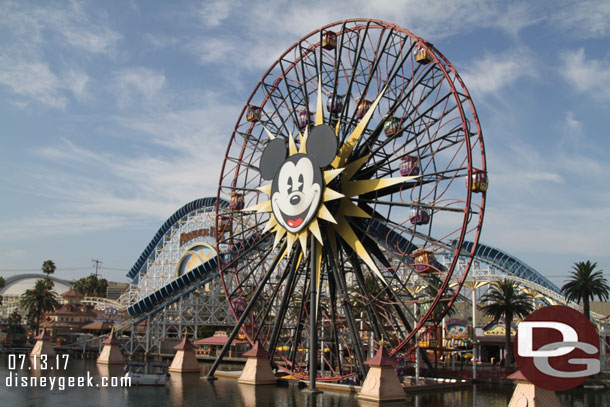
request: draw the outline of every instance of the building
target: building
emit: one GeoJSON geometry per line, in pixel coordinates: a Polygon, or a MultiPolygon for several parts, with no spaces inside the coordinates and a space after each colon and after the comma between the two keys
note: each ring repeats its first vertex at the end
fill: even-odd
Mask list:
{"type": "Polygon", "coordinates": [[[40,329],[46,329],[52,337],[56,338],[58,344],[68,343],[72,343],[77,336],[83,331],[82,328],[96,318],[97,314],[94,310],[92,305],[81,304],[81,299],[85,297],[80,293],[72,289],[61,295],[65,302],[56,311],[45,314],[43,320],[40,324],[40,329]]]}
{"type": "MultiPolygon", "coordinates": [[[[25,291],[33,288],[38,280],[46,278],[48,277],[44,274],[20,274],[6,278],[6,284],[0,291],[0,296],[2,299],[2,307],[0,307],[0,317],[5,318],[13,312],[20,310],[20,300],[22,295],[25,291]]],[[[63,280],[50,275],[49,277],[54,283],[54,291],[59,294],[62,294],[71,289],[72,283],[71,281],[63,280]]]]}

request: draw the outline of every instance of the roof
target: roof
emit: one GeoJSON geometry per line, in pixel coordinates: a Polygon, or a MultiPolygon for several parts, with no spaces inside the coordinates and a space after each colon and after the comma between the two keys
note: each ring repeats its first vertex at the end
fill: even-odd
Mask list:
{"type": "Polygon", "coordinates": [[[66,315],[83,316],[87,316],[96,317],[98,314],[91,310],[85,310],[81,309],[78,305],[72,304],[64,304],[59,307],[56,311],[48,313],[47,315],[66,315]]]}
{"type": "Polygon", "coordinates": [[[104,340],[100,343],[112,345],[117,345],[121,344],[121,342],[115,335],[114,330],[112,330],[109,336],[104,340]]]}
{"type": "Polygon", "coordinates": [[[527,377],[526,379],[525,377],[520,370],[517,371],[507,377],[507,379],[516,380],[528,381],[527,377]]]}
{"type": "Polygon", "coordinates": [[[36,340],[50,340],[51,338],[48,332],[44,329],[35,337],[33,338],[36,340]]]}
{"type": "MultiPolygon", "coordinates": [[[[200,345],[223,345],[227,342],[228,338],[228,336],[224,335],[215,335],[213,336],[195,341],[195,344],[200,345]]],[[[237,340],[239,339],[235,339],[232,341],[232,345],[244,344],[247,341],[237,340]]]]}
{"type": "Polygon", "coordinates": [[[69,290],[60,295],[65,298],[83,298],[84,296],[83,294],[77,291],[72,288],[72,289],[69,290]]]}
{"type": "Polygon", "coordinates": [[[80,329],[82,325],[82,323],[69,322],[60,321],[62,322],[51,320],[53,321],[44,321],[40,323],[40,327],[43,328],[53,329],[64,328],[76,328],[80,329]]]}
{"type": "Polygon", "coordinates": [[[109,330],[113,327],[114,323],[110,322],[100,321],[93,321],[81,327],[81,329],[86,330],[93,330],[98,331],[109,330]]]}
{"type": "Polygon", "coordinates": [[[363,363],[372,366],[395,366],[396,362],[388,353],[384,347],[380,347],[377,352],[373,357],[363,363]]]}
{"type": "Polygon", "coordinates": [[[187,338],[189,337],[185,335],[182,340],[179,344],[173,347],[173,349],[180,350],[189,350],[196,349],[196,346],[187,338]]]}
{"type": "Polygon", "coordinates": [[[244,353],[243,352],[243,356],[250,357],[270,357],[272,353],[270,353],[264,349],[263,345],[261,345],[259,341],[256,341],[255,345],[248,351],[244,353]]]}
{"type": "MultiPolygon", "coordinates": [[[[11,276],[6,278],[4,287],[0,289],[0,295],[22,295],[27,290],[33,288],[37,280],[47,278],[46,274],[38,274],[31,273],[27,274],[20,274],[11,276]]],[[[63,280],[50,275],[49,277],[54,283],[54,291],[62,293],[70,289],[72,285],[72,281],[63,280]]]]}

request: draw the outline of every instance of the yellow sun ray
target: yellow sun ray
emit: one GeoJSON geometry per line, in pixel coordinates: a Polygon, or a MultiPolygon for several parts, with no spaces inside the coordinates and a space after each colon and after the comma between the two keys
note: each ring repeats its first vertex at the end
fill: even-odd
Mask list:
{"type": "Polygon", "coordinates": [[[324,123],[324,118],[323,114],[324,114],[322,99],[322,85],[321,78],[319,75],[318,82],[317,107],[316,111],[315,126],[320,125],[324,123]]]}
{"type": "Polygon", "coordinates": [[[330,188],[326,187],[324,190],[323,195],[322,202],[327,202],[333,200],[340,199],[338,198],[343,198],[345,195],[338,192],[330,188]]]}
{"type": "Polygon", "coordinates": [[[291,253],[293,245],[296,240],[296,235],[292,233],[288,232],[286,237],[287,241],[287,249],[289,254],[291,253]]]}
{"type": "Polygon", "coordinates": [[[262,213],[272,212],[271,204],[271,200],[267,200],[260,203],[254,206],[242,209],[241,212],[247,212],[254,211],[262,213]]]}
{"type": "Polygon", "coordinates": [[[273,245],[273,248],[276,248],[278,244],[287,232],[283,227],[276,227],[276,233],[273,245]]]}
{"type": "Polygon", "coordinates": [[[408,176],[406,177],[402,177],[388,178],[365,180],[351,181],[346,183],[343,188],[343,193],[347,198],[375,191],[408,181],[420,178],[420,176],[408,176]]]}
{"type": "Polygon", "coordinates": [[[319,209],[317,213],[317,218],[319,218],[335,224],[337,223],[335,219],[328,209],[326,207],[324,204],[321,204],[319,209]]]}
{"type": "Polygon", "coordinates": [[[344,167],[344,171],[341,176],[343,181],[345,182],[351,179],[356,172],[367,162],[371,155],[367,155],[360,158],[348,164],[344,167]]]}
{"type": "Polygon", "coordinates": [[[387,88],[387,86],[382,89],[382,90],[365,115],[357,125],[348,138],[343,144],[340,149],[339,152],[331,164],[335,168],[339,168],[345,164],[368,124],[373,115],[376,108],[387,88]]]}
{"type": "Polygon", "coordinates": [[[299,241],[302,249],[302,252],[305,253],[307,252],[307,239],[308,235],[305,230],[300,232],[297,235],[299,241]]]}
{"type": "Polygon", "coordinates": [[[276,220],[274,215],[272,214],[270,218],[262,232],[263,234],[277,226],[278,224],[277,220],[276,220]]]}
{"type": "Polygon", "coordinates": [[[317,218],[314,217],[308,226],[308,230],[315,236],[318,241],[322,244],[322,238],[321,233],[317,219],[317,218]]]}
{"type": "Polygon", "coordinates": [[[369,214],[349,200],[350,199],[343,198],[340,203],[338,212],[345,216],[365,218],[372,218],[369,214]]]}
{"type": "Polygon", "coordinates": [[[264,129],[268,135],[271,140],[273,140],[277,137],[275,136],[267,129],[265,125],[261,123],[264,129]]]}
{"type": "Polygon", "coordinates": [[[303,136],[300,131],[299,133],[300,141],[299,149],[299,153],[306,154],[306,144],[308,136],[308,127],[306,127],[305,129],[305,133],[303,136]]]}
{"type": "Polygon", "coordinates": [[[298,150],[297,150],[294,139],[293,138],[292,133],[289,133],[288,139],[289,143],[289,156],[291,156],[297,153],[298,150]]]}
{"type": "Polygon", "coordinates": [[[336,169],[324,171],[323,178],[324,176],[324,184],[326,185],[344,171],[343,167],[340,169],[336,169]]]}
{"type": "Polygon", "coordinates": [[[342,215],[337,215],[337,225],[334,227],[342,238],[380,279],[382,281],[388,286],[388,285],[385,279],[370,256],[368,252],[360,241],[347,221],[342,215]]]}
{"type": "Polygon", "coordinates": [[[256,189],[268,195],[269,197],[271,194],[272,184],[269,184],[262,186],[256,189]]]}

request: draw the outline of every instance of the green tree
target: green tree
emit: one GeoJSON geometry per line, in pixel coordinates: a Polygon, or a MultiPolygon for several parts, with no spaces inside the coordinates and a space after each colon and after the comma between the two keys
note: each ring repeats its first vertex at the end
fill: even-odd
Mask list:
{"type": "Polygon", "coordinates": [[[606,278],[603,278],[603,270],[595,270],[598,263],[592,263],[588,260],[584,262],[577,262],[572,268],[573,270],[570,276],[570,280],[562,286],[561,290],[567,300],[571,301],[582,302],[584,309],[584,315],[590,320],[590,301],[597,297],[601,300],[607,301],[610,296],[610,290],[606,278]]]}
{"type": "Polygon", "coordinates": [[[43,262],[42,266],[41,270],[42,268],[43,273],[47,274],[47,277],[48,279],[49,275],[54,273],[56,269],[56,267],[53,261],[51,260],[47,260],[43,262]]]}
{"type": "Polygon", "coordinates": [[[86,296],[101,297],[106,297],[107,291],[108,283],[106,279],[99,279],[96,275],[92,274],[87,277],[82,278],[78,280],[73,284],[72,288],[86,296]]]}
{"type": "MultiPolygon", "coordinates": [[[[428,311],[434,299],[439,293],[442,282],[438,276],[432,275],[426,278],[427,283],[426,287],[418,297],[418,299],[427,299],[419,304],[419,309],[422,316],[428,311]]],[[[454,296],[454,289],[449,288],[441,297],[434,309],[431,315],[432,320],[440,322],[440,315],[444,315],[450,317],[456,315],[457,311],[453,307],[448,309],[446,313],[445,312],[448,305],[448,301],[454,296]]]]}
{"type": "MultiPolygon", "coordinates": [[[[5,286],[5,282],[6,283],[4,278],[2,277],[0,277],[0,289],[1,289],[5,286]]],[[[0,297],[0,305],[2,305],[2,297],[0,297]]]]}
{"type": "Polygon", "coordinates": [[[511,282],[505,279],[501,282],[495,282],[481,299],[484,304],[479,307],[485,314],[490,316],[496,321],[504,319],[505,327],[505,361],[507,369],[512,365],[513,353],[513,348],[511,342],[511,325],[514,317],[524,318],[533,311],[532,297],[520,289],[511,282]]]}
{"type": "Polygon", "coordinates": [[[49,278],[38,280],[33,289],[26,290],[21,297],[21,307],[30,315],[35,316],[35,333],[39,332],[40,319],[44,311],[45,312],[51,312],[58,308],[59,304],[56,297],[56,294],[52,291],[54,284],[49,278]]]}
{"type": "Polygon", "coordinates": [[[8,329],[7,338],[7,346],[11,346],[16,333],[23,332],[22,321],[22,317],[17,311],[13,311],[7,318],[6,324],[8,329]]]}

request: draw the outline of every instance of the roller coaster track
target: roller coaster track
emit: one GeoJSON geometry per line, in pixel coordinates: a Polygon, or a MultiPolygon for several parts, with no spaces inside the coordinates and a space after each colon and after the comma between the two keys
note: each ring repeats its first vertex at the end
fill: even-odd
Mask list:
{"type": "MultiPolygon", "coordinates": [[[[158,246],[163,243],[163,238],[167,232],[171,230],[172,226],[176,224],[179,220],[185,217],[192,211],[204,208],[215,208],[216,202],[216,197],[209,197],[195,200],[188,203],[179,209],[171,216],[167,220],[159,229],[150,242],[146,247],[134,265],[127,274],[127,277],[132,279],[135,284],[140,276],[140,274],[146,272],[145,266],[147,260],[158,246]]],[[[221,200],[218,205],[222,208],[228,207],[228,202],[221,200]]]]}

